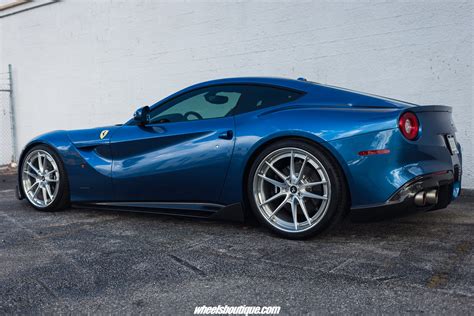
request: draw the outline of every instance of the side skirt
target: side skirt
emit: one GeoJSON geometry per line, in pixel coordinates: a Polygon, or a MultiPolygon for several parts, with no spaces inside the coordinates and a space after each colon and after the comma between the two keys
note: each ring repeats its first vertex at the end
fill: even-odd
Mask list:
{"type": "Polygon", "coordinates": [[[126,211],[178,216],[213,219],[220,220],[240,222],[244,222],[245,219],[243,209],[241,203],[237,203],[229,205],[224,205],[209,203],[191,203],[169,202],[92,202],[88,203],[73,203],[73,206],[81,208],[86,208],[101,209],[117,211],[126,211]]]}

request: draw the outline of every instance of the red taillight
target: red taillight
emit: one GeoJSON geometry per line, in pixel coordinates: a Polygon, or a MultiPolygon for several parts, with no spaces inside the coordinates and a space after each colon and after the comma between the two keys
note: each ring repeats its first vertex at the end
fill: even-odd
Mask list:
{"type": "Polygon", "coordinates": [[[406,112],[400,117],[399,122],[399,128],[403,135],[409,140],[413,140],[417,138],[418,136],[419,131],[419,127],[420,127],[418,119],[414,113],[410,112],[406,112]]]}

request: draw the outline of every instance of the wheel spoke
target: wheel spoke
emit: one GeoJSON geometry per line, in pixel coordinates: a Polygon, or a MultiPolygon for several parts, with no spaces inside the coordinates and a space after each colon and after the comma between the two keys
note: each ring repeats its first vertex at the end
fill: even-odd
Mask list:
{"type": "Polygon", "coordinates": [[[309,191],[305,191],[301,192],[301,194],[303,197],[306,197],[314,199],[323,200],[327,200],[327,197],[325,196],[323,196],[308,192],[309,191]]]}
{"type": "Polygon", "coordinates": [[[281,193],[278,193],[269,198],[259,205],[262,206],[268,204],[270,202],[275,200],[280,197],[284,195],[284,194],[280,192],[281,193]]]}
{"type": "Polygon", "coordinates": [[[285,187],[285,183],[280,182],[276,180],[272,179],[260,174],[257,175],[266,181],[276,186],[281,188],[285,187]]]}
{"type": "Polygon", "coordinates": [[[47,157],[45,156],[43,156],[43,172],[46,172],[47,170],[47,157]]]}
{"type": "Polygon", "coordinates": [[[311,220],[309,216],[308,217],[308,213],[304,202],[303,199],[298,199],[298,201],[303,213],[307,220],[309,225],[311,225],[311,220]]]}
{"type": "Polygon", "coordinates": [[[294,183],[295,178],[296,180],[295,174],[294,157],[294,152],[292,149],[290,156],[290,182],[293,183],[294,183]]]}
{"type": "Polygon", "coordinates": [[[53,201],[53,195],[51,191],[51,188],[49,184],[46,185],[46,190],[48,195],[51,201],[52,199],[53,201]]]}
{"type": "Polygon", "coordinates": [[[38,185],[34,193],[33,194],[33,198],[36,198],[37,193],[38,194],[40,187],[39,185],[38,185]]]}
{"type": "Polygon", "coordinates": [[[318,185],[325,184],[328,182],[324,180],[321,181],[315,182],[305,183],[301,185],[304,187],[309,187],[318,185]]]}
{"type": "Polygon", "coordinates": [[[287,178],[284,174],[281,173],[278,169],[273,166],[273,164],[272,164],[267,161],[265,161],[268,166],[281,178],[286,182],[287,178]]]}
{"type": "Polygon", "coordinates": [[[35,185],[39,185],[39,181],[36,181],[27,191],[27,192],[31,192],[35,186],[35,185]]]}
{"type": "Polygon", "coordinates": [[[297,212],[296,198],[293,198],[291,202],[291,208],[293,221],[295,230],[298,230],[297,212]]]}
{"type": "Polygon", "coordinates": [[[43,187],[42,190],[43,200],[45,206],[47,203],[47,191],[45,187],[43,187]]]}
{"type": "Polygon", "coordinates": [[[35,167],[33,165],[29,160],[27,163],[27,164],[38,176],[40,173],[40,171],[35,167]]]}
{"type": "Polygon", "coordinates": [[[29,171],[25,171],[25,175],[26,174],[34,178],[34,179],[38,180],[41,178],[39,177],[38,176],[34,174],[29,171]]]}
{"type": "Polygon", "coordinates": [[[298,183],[301,179],[302,178],[304,169],[308,159],[308,155],[307,157],[306,155],[301,166],[296,183],[298,183]]]}
{"type": "Polygon", "coordinates": [[[45,177],[49,176],[51,173],[55,173],[57,171],[53,169],[54,170],[49,171],[45,173],[45,177]]]}
{"type": "Polygon", "coordinates": [[[272,219],[275,214],[288,202],[289,197],[288,193],[286,197],[282,202],[273,212],[270,216],[270,219],[272,219]]]}
{"type": "Polygon", "coordinates": [[[41,173],[44,172],[44,168],[42,163],[41,162],[41,155],[38,151],[37,157],[39,170],[41,173]]]}
{"type": "Polygon", "coordinates": [[[57,179],[45,178],[45,181],[49,183],[55,183],[60,181],[57,179]]]}

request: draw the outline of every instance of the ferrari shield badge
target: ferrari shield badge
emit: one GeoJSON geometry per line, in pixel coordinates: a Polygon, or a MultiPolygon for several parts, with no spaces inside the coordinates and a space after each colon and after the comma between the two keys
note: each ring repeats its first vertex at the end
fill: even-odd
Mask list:
{"type": "Polygon", "coordinates": [[[110,131],[108,130],[103,130],[100,134],[100,139],[104,139],[108,133],[110,131]]]}

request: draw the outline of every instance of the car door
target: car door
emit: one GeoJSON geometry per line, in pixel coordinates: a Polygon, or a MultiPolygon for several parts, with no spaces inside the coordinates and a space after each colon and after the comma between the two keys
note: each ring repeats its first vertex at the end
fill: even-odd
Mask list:
{"type": "Polygon", "coordinates": [[[111,143],[113,159],[112,169],[113,185],[117,201],[196,202],[217,203],[224,183],[234,147],[235,137],[233,111],[240,97],[238,92],[227,91],[226,88],[213,87],[200,89],[186,93],[151,109],[149,123],[145,125],[125,125],[112,136],[111,143]]]}

